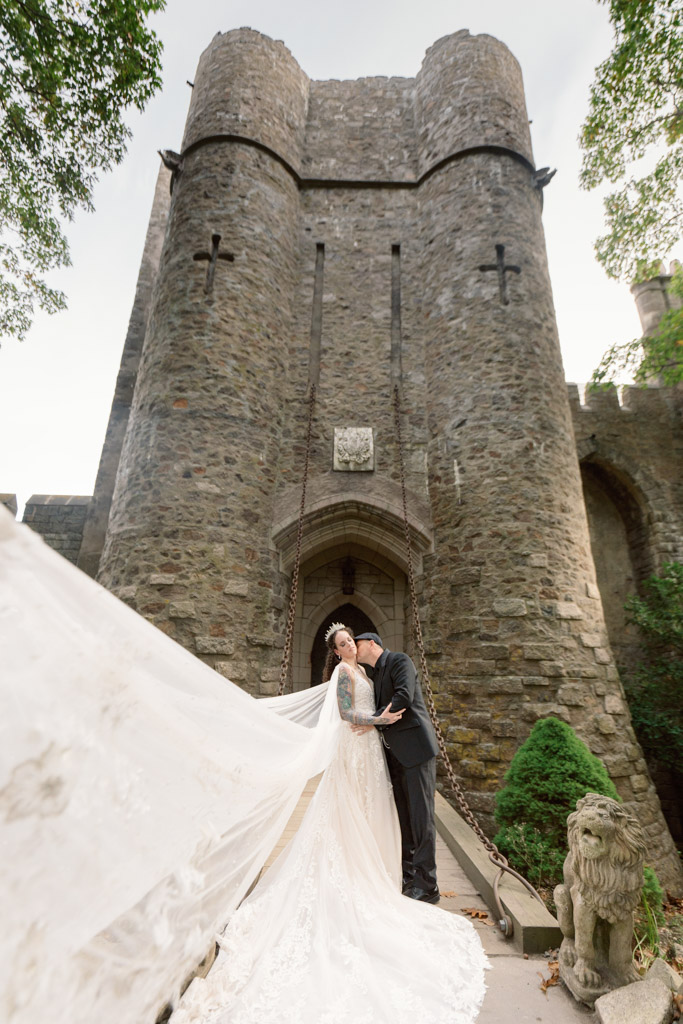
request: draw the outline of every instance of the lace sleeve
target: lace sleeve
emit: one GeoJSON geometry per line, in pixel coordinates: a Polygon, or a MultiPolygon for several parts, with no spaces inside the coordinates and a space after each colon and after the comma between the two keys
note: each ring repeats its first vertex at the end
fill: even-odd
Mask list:
{"type": "Polygon", "coordinates": [[[355,725],[365,725],[382,726],[390,724],[387,718],[380,716],[375,716],[354,709],[353,686],[351,674],[347,667],[343,665],[339,669],[337,679],[337,698],[340,716],[344,720],[355,725]]]}

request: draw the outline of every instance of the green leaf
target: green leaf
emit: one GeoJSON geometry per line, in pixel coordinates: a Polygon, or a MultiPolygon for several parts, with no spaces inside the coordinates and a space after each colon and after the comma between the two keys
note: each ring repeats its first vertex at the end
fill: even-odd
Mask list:
{"type": "MultiPolygon", "coordinates": [[[[595,243],[596,255],[609,277],[631,282],[645,280],[659,273],[659,261],[679,243],[683,230],[683,13],[680,0],[598,0],[608,6],[615,35],[612,53],[597,69],[591,90],[589,113],[578,137],[584,155],[579,183],[588,190],[607,182],[620,185],[604,200],[606,231],[595,243]],[[657,160],[654,170],[639,176],[628,176],[641,159],[657,160]]],[[[620,370],[632,372],[639,382],[658,375],[662,383],[675,383],[683,379],[680,355],[668,342],[650,339],[614,347],[606,353],[592,380],[596,384],[620,370]]]]}
{"type": "Polygon", "coordinates": [[[24,338],[37,306],[51,313],[65,307],[64,295],[50,287],[39,275],[69,262],[68,249],[60,221],[71,219],[78,208],[92,209],[93,189],[99,173],[122,161],[130,133],[123,117],[131,105],[141,110],[161,85],[161,44],[155,33],[144,24],[147,16],[164,8],[165,0],[5,0],[0,7],[0,136],[4,139],[0,173],[0,333],[24,338]]]}

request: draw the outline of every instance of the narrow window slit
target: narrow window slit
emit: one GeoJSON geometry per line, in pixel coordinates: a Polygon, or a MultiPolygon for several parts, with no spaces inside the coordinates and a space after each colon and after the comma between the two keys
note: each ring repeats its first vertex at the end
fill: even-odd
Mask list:
{"type": "Polygon", "coordinates": [[[324,243],[316,243],[316,256],[314,278],[314,287],[312,311],[309,362],[309,383],[317,385],[319,382],[323,311],[323,292],[325,249],[324,243]]]}
{"type": "Polygon", "coordinates": [[[391,266],[392,270],[391,285],[391,349],[390,353],[391,375],[391,385],[401,384],[402,374],[402,345],[401,322],[401,307],[400,244],[393,244],[392,249],[392,257],[391,266]]]}

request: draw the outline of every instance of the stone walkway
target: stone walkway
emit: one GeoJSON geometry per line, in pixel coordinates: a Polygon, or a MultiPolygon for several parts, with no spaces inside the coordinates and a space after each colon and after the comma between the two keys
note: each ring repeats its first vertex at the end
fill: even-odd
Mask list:
{"type": "MultiPolygon", "coordinates": [[[[487,974],[487,992],[477,1024],[569,1024],[592,1024],[596,1019],[594,1013],[577,1003],[562,985],[552,986],[544,993],[541,987],[541,978],[550,978],[548,960],[541,956],[525,959],[501,933],[497,927],[475,920],[474,924],[493,968],[487,974]]],[[[437,861],[439,884],[442,892],[455,892],[454,896],[442,897],[439,907],[456,914],[466,908],[476,908],[488,913],[490,920],[493,916],[440,836],[437,839],[437,861]]]]}
{"type": "MultiPolygon", "coordinates": [[[[544,993],[541,987],[541,979],[551,977],[547,959],[541,956],[525,959],[501,934],[498,928],[482,919],[473,921],[493,969],[487,972],[487,992],[477,1024],[583,1024],[594,1024],[596,1018],[594,1013],[576,1002],[562,985],[552,986],[544,993]]],[[[440,836],[437,836],[437,861],[439,885],[443,895],[439,906],[450,913],[461,913],[466,909],[474,909],[487,914],[486,920],[491,920],[491,913],[440,836]]],[[[265,866],[265,871],[297,830],[318,782],[313,779],[308,785],[279,842],[265,866]]]]}

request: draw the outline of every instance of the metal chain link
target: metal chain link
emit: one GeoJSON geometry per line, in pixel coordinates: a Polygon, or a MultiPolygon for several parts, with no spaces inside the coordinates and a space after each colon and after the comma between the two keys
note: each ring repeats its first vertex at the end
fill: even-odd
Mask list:
{"type": "Polygon", "coordinates": [[[513,935],[512,921],[503,909],[498,890],[503,871],[513,875],[542,903],[541,897],[529,882],[508,865],[507,860],[483,831],[468,805],[451,763],[437,714],[429,677],[419,612],[412,557],[412,546],[408,515],[404,460],[404,450],[401,425],[400,387],[395,384],[393,395],[394,415],[399,464],[410,595],[416,645],[419,653],[422,687],[437,739],[440,755],[445,767],[448,779],[461,813],[489,854],[489,859],[500,869],[494,881],[494,896],[499,916],[499,926],[508,939],[513,935]]]}
{"type": "Polygon", "coordinates": [[[302,489],[298,523],[296,549],[293,569],[288,611],[285,643],[283,653],[278,691],[279,697],[284,694],[287,683],[291,677],[291,658],[300,564],[307,487],[310,459],[313,420],[316,397],[316,384],[311,384],[309,395],[309,407],[303,472],[302,489]]]}

